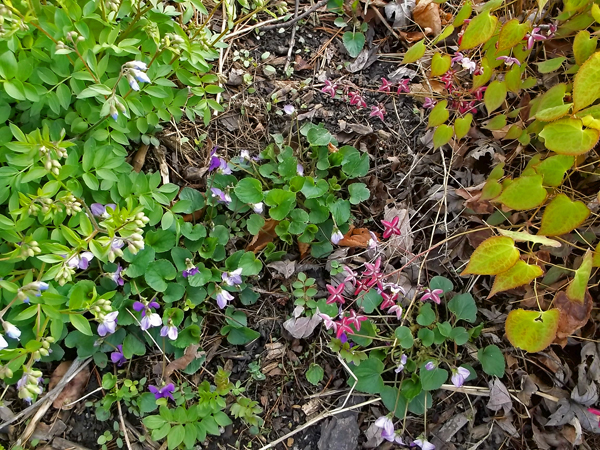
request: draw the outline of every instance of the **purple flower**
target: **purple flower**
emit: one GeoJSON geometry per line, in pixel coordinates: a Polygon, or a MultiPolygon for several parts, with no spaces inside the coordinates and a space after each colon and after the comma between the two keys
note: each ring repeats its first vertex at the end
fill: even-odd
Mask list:
{"type": "Polygon", "coordinates": [[[242,272],[242,268],[239,268],[231,272],[226,272],[222,273],[222,280],[229,286],[236,286],[241,284],[242,282],[241,274],[242,272]]]}
{"type": "Polygon", "coordinates": [[[260,203],[252,204],[251,203],[252,210],[257,214],[262,214],[264,210],[264,207],[263,202],[258,202],[260,203]]]}
{"type": "Polygon", "coordinates": [[[399,83],[397,91],[397,94],[406,93],[410,93],[410,86],[409,88],[410,79],[406,78],[404,79],[402,79],[399,83]]]}
{"type": "Polygon", "coordinates": [[[503,60],[505,65],[507,66],[511,66],[513,63],[519,66],[521,65],[520,61],[516,58],[507,56],[502,56],[495,58],[498,60],[503,60]]]}
{"type": "Polygon", "coordinates": [[[159,388],[155,386],[151,385],[147,386],[149,391],[154,394],[156,400],[163,398],[169,398],[174,401],[172,394],[175,390],[174,383],[170,383],[159,388]]]}
{"type": "Polygon", "coordinates": [[[212,197],[216,198],[218,203],[222,203],[229,204],[232,200],[229,194],[228,194],[217,188],[211,188],[212,193],[212,197]]]}
{"type": "Polygon", "coordinates": [[[304,174],[304,169],[302,165],[301,164],[297,164],[297,173],[299,176],[303,176],[304,174]]]}
{"type": "Polygon", "coordinates": [[[531,50],[534,44],[534,42],[538,41],[542,41],[547,39],[547,36],[545,36],[539,33],[540,29],[539,27],[535,27],[532,31],[531,33],[526,35],[527,41],[527,50],[531,50]]]}
{"type": "Polygon", "coordinates": [[[454,56],[451,60],[452,65],[453,64],[455,63],[459,63],[463,60],[464,56],[462,53],[458,52],[456,52],[454,56]]]}
{"type": "Polygon", "coordinates": [[[90,261],[95,257],[91,252],[85,251],[78,255],[74,255],[67,261],[67,265],[71,268],[75,269],[76,268],[83,270],[87,269],[90,261]]]}
{"type": "Polygon", "coordinates": [[[183,270],[182,275],[185,278],[195,275],[199,273],[199,269],[197,267],[193,266],[193,267],[183,270]]]}
{"type": "Polygon", "coordinates": [[[444,293],[445,292],[441,289],[435,289],[431,290],[430,288],[425,288],[425,293],[421,298],[420,300],[423,301],[431,300],[437,304],[441,303],[440,295],[444,293]]]}
{"type": "Polygon", "coordinates": [[[425,365],[425,369],[428,371],[432,371],[431,370],[435,369],[436,365],[431,361],[430,361],[425,365]]]}
{"type": "Polygon", "coordinates": [[[295,112],[295,108],[293,105],[289,104],[290,105],[285,105],[283,108],[284,112],[288,115],[290,115],[294,113],[295,112]]]}
{"type": "Polygon", "coordinates": [[[334,227],[333,234],[332,232],[331,238],[331,242],[336,245],[345,237],[337,227],[334,227]]]}
{"type": "Polygon", "coordinates": [[[371,111],[369,115],[369,117],[377,117],[381,119],[379,120],[384,120],[385,109],[379,105],[375,105],[371,107],[371,111]]]}
{"type": "Polygon", "coordinates": [[[322,93],[328,94],[333,98],[336,94],[337,84],[332,83],[330,80],[325,80],[325,85],[321,90],[322,93]]]}
{"type": "Polygon", "coordinates": [[[471,372],[467,369],[463,367],[459,367],[456,369],[452,369],[452,371],[451,382],[457,387],[461,387],[469,376],[471,372]]]}
{"type": "Polygon", "coordinates": [[[402,372],[407,362],[407,355],[403,354],[402,355],[400,361],[400,363],[396,369],[395,368],[395,373],[398,373],[402,372]]]}
{"type": "Polygon", "coordinates": [[[424,101],[423,106],[426,109],[431,109],[435,106],[436,102],[430,98],[428,97],[426,97],[424,101]]]}
{"type": "Polygon", "coordinates": [[[423,450],[435,450],[435,446],[429,442],[425,439],[417,439],[413,441],[413,444],[419,447],[423,450]]]}
{"type": "Polygon", "coordinates": [[[395,433],[393,421],[387,416],[380,416],[375,422],[376,427],[382,428],[381,437],[391,442],[394,442],[395,433]]]}
{"type": "Polygon", "coordinates": [[[97,331],[99,336],[103,337],[107,335],[107,334],[111,334],[115,332],[116,328],[117,322],[118,311],[113,311],[103,316],[102,321],[98,327],[97,331]]]}
{"type": "Polygon", "coordinates": [[[123,286],[124,284],[124,280],[121,275],[122,270],[123,268],[118,263],[116,271],[110,274],[109,274],[111,279],[119,286],[123,286]]]}
{"type": "Polygon", "coordinates": [[[211,172],[216,169],[219,168],[221,159],[217,155],[216,157],[216,152],[218,147],[215,146],[211,151],[210,156],[211,157],[209,167],[208,169],[210,173],[211,172]]]}
{"type": "Polygon", "coordinates": [[[461,64],[463,68],[468,70],[470,74],[474,74],[473,73],[477,68],[477,64],[469,58],[466,57],[461,60],[460,64],[461,64]]]}
{"type": "Polygon", "coordinates": [[[171,340],[176,340],[178,336],[178,328],[171,324],[167,326],[163,326],[161,329],[160,334],[163,337],[167,337],[171,340]]]}
{"type": "Polygon", "coordinates": [[[133,309],[141,313],[142,318],[140,322],[140,328],[144,331],[152,327],[156,327],[162,325],[162,320],[160,316],[152,310],[159,308],[159,304],[153,299],[146,306],[144,303],[137,301],[133,303],[133,309]]]}
{"type": "Polygon", "coordinates": [[[127,362],[127,360],[124,356],[123,353],[122,346],[120,343],[118,346],[117,344],[117,349],[111,353],[111,361],[119,366],[121,366],[127,362]]]}
{"type": "Polygon", "coordinates": [[[221,158],[219,158],[219,164],[218,171],[223,174],[228,175],[232,173],[231,169],[225,160],[221,158]]]}
{"type": "Polygon", "coordinates": [[[227,291],[222,289],[221,287],[217,286],[216,289],[216,297],[217,303],[220,309],[224,309],[227,305],[229,301],[233,300],[235,298],[227,291]]]}

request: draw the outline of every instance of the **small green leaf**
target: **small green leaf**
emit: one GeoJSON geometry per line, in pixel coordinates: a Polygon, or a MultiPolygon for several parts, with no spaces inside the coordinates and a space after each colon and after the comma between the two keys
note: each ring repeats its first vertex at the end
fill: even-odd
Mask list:
{"type": "Polygon", "coordinates": [[[173,450],[182,443],[185,436],[185,430],[183,424],[177,424],[169,431],[167,439],[168,449],[173,450]]]}
{"type": "Polygon", "coordinates": [[[562,184],[566,171],[572,167],[575,161],[575,157],[567,155],[555,155],[545,159],[536,165],[534,167],[537,173],[543,176],[543,186],[557,187],[562,184]]]}
{"type": "Polygon", "coordinates": [[[591,128],[583,129],[582,119],[564,118],[547,124],[539,134],[544,140],[545,147],[559,154],[576,156],[586,153],[594,147],[598,141],[600,134],[598,130],[591,128]]]}
{"type": "Polygon", "coordinates": [[[470,129],[473,117],[472,113],[467,113],[464,117],[455,119],[454,122],[454,129],[456,137],[459,140],[466,136],[470,129]]]}
{"type": "Polygon", "coordinates": [[[405,349],[408,349],[412,347],[414,343],[414,341],[411,330],[405,326],[401,326],[396,328],[395,332],[395,336],[398,340],[401,347],[405,349]]]}
{"type": "Polygon", "coordinates": [[[485,128],[489,130],[498,130],[502,128],[506,125],[507,121],[506,120],[506,115],[502,114],[500,114],[495,116],[486,123],[484,127],[485,128]]]}
{"type": "Polygon", "coordinates": [[[493,236],[482,242],[475,250],[466,268],[461,275],[471,274],[486,275],[496,275],[510,269],[519,259],[519,251],[515,246],[513,239],[502,236],[493,236]]]}
{"type": "Polygon", "coordinates": [[[425,54],[426,48],[424,40],[422,40],[412,46],[406,53],[402,61],[402,64],[407,64],[415,62],[421,58],[425,54]]]}
{"type": "Polygon", "coordinates": [[[150,263],[144,275],[146,281],[151,288],[159,292],[163,292],[168,288],[168,284],[165,280],[173,280],[178,273],[172,263],[164,259],[160,259],[150,263]]]}
{"type": "Polygon", "coordinates": [[[451,65],[451,55],[442,55],[439,53],[435,53],[432,58],[431,67],[431,76],[435,77],[436,76],[440,76],[446,73],[450,69],[451,65]]]}
{"type": "Polygon", "coordinates": [[[522,211],[532,209],[537,207],[543,203],[547,195],[546,191],[542,185],[543,177],[539,175],[532,176],[522,176],[512,181],[503,191],[497,200],[513,210],[522,211]]]}
{"type": "Polygon", "coordinates": [[[363,48],[365,43],[365,35],[360,32],[352,32],[348,31],[343,34],[343,40],[344,46],[352,58],[355,58],[359,55],[363,48]]]}
{"type": "Polygon", "coordinates": [[[482,365],[484,372],[491,376],[496,376],[500,378],[504,376],[505,368],[505,360],[503,355],[499,348],[495,345],[491,345],[478,350],[478,358],[482,365]]]}
{"type": "Polygon", "coordinates": [[[482,12],[470,21],[463,35],[459,49],[460,50],[468,50],[486,42],[491,38],[496,30],[498,20],[496,16],[491,15],[489,11],[482,12]]]}
{"type": "Polygon", "coordinates": [[[451,330],[449,337],[451,339],[458,345],[464,345],[469,340],[470,336],[469,332],[463,327],[456,327],[451,330]]]}
{"type": "Polygon", "coordinates": [[[454,286],[451,280],[445,277],[441,276],[435,276],[430,280],[429,285],[430,289],[434,290],[436,289],[440,289],[444,292],[441,296],[453,290],[454,286]]]}
{"type": "Polygon", "coordinates": [[[506,83],[502,81],[494,81],[490,83],[484,94],[484,103],[489,114],[501,106],[504,102],[507,94],[507,90],[506,83]]]}
{"type": "MultiPolygon", "coordinates": [[[[373,356],[371,356],[366,360],[362,361],[359,366],[353,368],[354,375],[357,377],[358,381],[356,385],[356,391],[372,394],[377,394],[381,392],[384,386],[383,379],[380,373],[383,373],[385,366],[381,361],[373,356]]],[[[354,380],[349,378],[348,382],[353,384],[354,380]]]]}
{"type": "Polygon", "coordinates": [[[563,194],[558,194],[546,207],[541,222],[541,226],[538,234],[546,236],[559,236],[571,232],[582,224],[590,216],[590,211],[584,203],[580,201],[571,201],[567,195],[563,194]]]}
{"type": "Polygon", "coordinates": [[[422,326],[429,326],[435,321],[436,317],[435,312],[434,312],[430,303],[426,303],[421,306],[417,319],[417,323],[422,326]]]}
{"type": "Polygon", "coordinates": [[[322,367],[318,364],[312,363],[306,373],[306,378],[312,385],[317,386],[323,379],[324,375],[324,371],[322,367]]]}
{"type": "Polygon", "coordinates": [[[579,302],[583,304],[585,300],[585,296],[593,264],[592,252],[589,249],[584,256],[583,260],[579,268],[576,270],[574,278],[565,291],[569,300],[579,302]]]}
{"type": "Polygon", "coordinates": [[[435,127],[440,125],[444,123],[448,120],[449,116],[449,112],[447,108],[447,100],[439,101],[431,111],[428,121],[428,127],[435,127]]]}
{"type": "Polygon", "coordinates": [[[529,352],[535,353],[543,350],[553,342],[556,336],[560,314],[559,309],[553,309],[542,312],[517,309],[509,312],[505,324],[507,337],[513,346],[517,347],[529,352]]]}
{"type": "Polygon", "coordinates": [[[563,63],[566,59],[565,57],[559,57],[553,58],[539,63],[535,63],[538,67],[538,71],[543,74],[549,73],[555,71],[561,67],[563,63]]]}
{"type": "Polygon", "coordinates": [[[78,330],[85,335],[89,336],[93,335],[89,322],[86,318],[79,314],[70,314],[69,317],[71,324],[78,330]]]}
{"type": "Polygon", "coordinates": [[[471,294],[467,292],[457,295],[452,298],[448,304],[448,309],[456,316],[456,320],[462,320],[466,321],[470,323],[474,323],[476,319],[477,311],[477,307],[475,302],[471,294]]]}
{"type": "Polygon", "coordinates": [[[363,295],[359,296],[356,301],[358,307],[364,309],[365,313],[370,314],[382,303],[383,299],[381,295],[375,289],[371,289],[363,295]]]}
{"type": "Polygon", "coordinates": [[[449,374],[447,370],[437,367],[431,370],[425,369],[426,362],[420,368],[419,375],[421,383],[422,389],[426,391],[431,391],[439,389],[448,379],[449,374]]]}
{"type": "Polygon", "coordinates": [[[434,148],[438,148],[448,143],[452,137],[454,133],[454,128],[448,125],[444,124],[436,128],[433,136],[433,140],[434,148]]]}
{"type": "Polygon", "coordinates": [[[296,202],[296,194],[292,192],[281,189],[271,189],[265,197],[265,203],[270,206],[269,213],[270,217],[276,220],[283,220],[295,206],[296,202]]]}
{"type": "Polygon", "coordinates": [[[263,199],[263,195],[261,183],[257,180],[253,178],[244,178],[238,182],[234,189],[234,191],[239,200],[245,203],[252,204],[260,203],[263,199]]]}
{"type": "Polygon", "coordinates": [[[402,419],[405,417],[406,405],[406,400],[400,392],[398,388],[389,385],[383,387],[380,394],[383,403],[388,410],[394,414],[397,418],[402,419]]]}
{"type": "Polygon", "coordinates": [[[418,334],[418,338],[425,347],[429,347],[433,344],[434,338],[434,333],[430,330],[426,328],[420,328],[418,334]]]}
{"type": "Polygon", "coordinates": [[[487,298],[490,298],[497,293],[528,284],[533,280],[543,274],[543,270],[537,265],[530,265],[520,259],[515,265],[508,270],[497,275],[495,279],[491,290],[487,298]]]}
{"type": "Polygon", "coordinates": [[[349,193],[350,197],[349,201],[354,205],[361,203],[361,202],[369,199],[370,195],[370,191],[364,183],[352,183],[348,188],[349,193]]]}
{"type": "Polygon", "coordinates": [[[498,50],[508,50],[520,43],[531,28],[530,22],[528,22],[521,24],[518,19],[512,19],[504,24],[500,31],[498,39],[498,50]]]}

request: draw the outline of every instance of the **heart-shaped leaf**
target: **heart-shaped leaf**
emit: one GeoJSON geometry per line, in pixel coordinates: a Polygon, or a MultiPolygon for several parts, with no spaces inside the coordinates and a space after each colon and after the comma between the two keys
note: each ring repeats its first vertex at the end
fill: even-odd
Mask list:
{"type": "Polygon", "coordinates": [[[570,300],[576,301],[582,303],[584,302],[586,292],[588,283],[591,273],[593,263],[592,252],[588,250],[584,256],[582,263],[575,273],[575,277],[565,291],[570,300]]]}
{"type": "Polygon", "coordinates": [[[573,43],[573,50],[576,62],[576,64],[581,66],[595,51],[597,46],[597,38],[591,38],[590,33],[586,30],[580,30],[576,36],[573,43]]]}
{"type": "Polygon", "coordinates": [[[504,24],[500,32],[497,45],[499,50],[508,50],[520,43],[523,39],[525,35],[531,28],[531,24],[528,22],[521,24],[518,19],[512,19],[504,24]]]}
{"type": "Polygon", "coordinates": [[[349,31],[344,33],[343,38],[343,42],[345,47],[349,54],[352,58],[356,58],[360,53],[364,46],[365,42],[365,35],[360,32],[351,32],[349,31]]]}
{"type": "Polygon", "coordinates": [[[512,267],[519,259],[519,251],[515,246],[513,239],[502,236],[495,236],[487,239],[480,244],[475,250],[466,268],[461,275],[471,274],[488,275],[496,275],[506,271],[512,267]]]}
{"type": "Polygon", "coordinates": [[[560,314],[559,309],[552,309],[544,312],[516,309],[509,313],[506,320],[505,327],[507,336],[512,345],[529,352],[538,352],[543,350],[551,344],[556,336],[560,314]]]}
{"type": "Polygon", "coordinates": [[[435,131],[433,136],[433,140],[434,148],[438,148],[448,143],[452,137],[454,133],[453,127],[443,124],[438,127],[435,131]]]}
{"type": "Polygon", "coordinates": [[[454,122],[454,128],[455,134],[457,139],[461,139],[466,136],[470,129],[473,117],[472,113],[467,113],[464,117],[455,119],[454,122]]]}
{"type": "Polygon", "coordinates": [[[600,132],[592,128],[583,129],[583,124],[580,119],[564,118],[547,124],[539,134],[544,140],[544,144],[548,149],[560,154],[576,156],[587,152],[595,146],[600,136],[600,132]]]}
{"type": "Polygon", "coordinates": [[[529,283],[534,279],[542,275],[544,271],[537,265],[530,265],[520,259],[519,261],[508,270],[497,275],[495,279],[491,290],[488,296],[490,298],[497,293],[518,287],[529,283]]]}
{"type": "Polygon", "coordinates": [[[449,112],[447,109],[447,100],[439,101],[431,111],[428,121],[428,127],[435,127],[444,123],[448,120],[449,116],[449,112]]]}
{"type": "Polygon", "coordinates": [[[459,50],[465,50],[473,48],[488,41],[493,35],[496,30],[498,20],[496,16],[491,15],[489,11],[485,11],[476,16],[475,18],[470,21],[463,35],[459,50]]]}
{"type": "Polygon", "coordinates": [[[576,112],[594,103],[600,96],[600,83],[598,83],[598,79],[600,79],[600,52],[597,52],[587,59],[581,66],[578,71],[574,81],[573,91],[574,111],[576,112]]]}
{"type": "Polygon", "coordinates": [[[563,194],[558,194],[546,207],[541,222],[541,226],[538,234],[548,236],[559,236],[570,232],[578,227],[589,217],[590,211],[584,203],[580,201],[571,201],[567,195],[563,194]]]}
{"type": "Polygon", "coordinates": [[[432,58],[431,67],[431,76],[439,76],[444,74],[450,69],[451,65],[451,59],[450,55],[442,55],[439,53],[435,53],[432,58]]]}
{"type": "Polygon", "coordinates": [[[573,166],[575,159],[573,156],[563,155],[555,155],[545,159],[535,166],[535,169],[537,173],[543,176],[543,186],[559,187],[562,183],[566,172],[573,166]]]}
{"type": "Polygon", "coordinates": [[[522,176],[512,181],[503,191],[498,200],[500,202],[511,209],[519,211],[532,209],[542,204],[548,194],[542,185],[543,178],[540,174],[534,176],[522,176]]]}
{"type": "Polygon", "coordinates": [[[406,53],[402,61],[402,64],[406,64],[414,62],[420,59],[424,55],[426,48],[424,40],[421,40],[416,44],[411,47],[406,53]]]}
{"type": "Polygon", "coordinates": [[[489,114],[502,105],[506,98],[507,92],[506,82],[497,81],[490,83],[484,94],[484,103],[489,114]]]}

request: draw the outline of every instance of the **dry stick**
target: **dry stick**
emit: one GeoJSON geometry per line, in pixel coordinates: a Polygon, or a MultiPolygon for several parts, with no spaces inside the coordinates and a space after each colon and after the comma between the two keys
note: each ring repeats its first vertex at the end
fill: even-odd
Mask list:
{"type": "Polygon", "coordinates": [[[284,28],[289,26],[303,19],[315,11],[319,8],[327,4],[329,0],[320,0],[319,2],[302,14],[287,22],[280,24],[271,25],[261,28],[262,31],[267,31],[280,28],[284,28]]]}
{"type": "MultiPolygon", "coordinates": [[[[293,27],[292,30],[292,34],[291,34],[289,47],[287,55],[286,63],[284,67],[284,74],[287,73],[287,70],[289,66],[294,44],[295,43],[296,27],[293,27]]],[[[294,19],[298,14],[299,4],[299,0],[295,0],[295,6],[294,19]]]]}
{"type": "Polygon", "coordinates": [[[124,420],[120,403],[120,401],[117,401],[117,404],[120,421],[122,429],[124,434],[125,440],[128,450],[132,450],[131,444],[129,440],[128,434],[128,430],[125,424],[124,420]]]}

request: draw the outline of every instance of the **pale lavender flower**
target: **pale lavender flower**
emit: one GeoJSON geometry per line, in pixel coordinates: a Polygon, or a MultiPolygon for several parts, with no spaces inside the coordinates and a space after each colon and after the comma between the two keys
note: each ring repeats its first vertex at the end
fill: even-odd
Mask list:
{"type": "Polygon", "coordinates": [[[95,257],[91,252],[86,251],[72,257],[67,261],[67,265],[71,268],[75,269],[76,268],[83,270],[87,269],[90,261],[95,257]]]}
{"type": "Polygon", "coordinates": [[[262,214],[264,210],[264,207],[263,202],[258,202],[260,203],[252,204],[251,203],[252,210],[257,214],[262,214]]]}
{"type": "Polygon", "coordinates": [[[219,172],[223,174],[228,175],[232,173],[232,171],[228,164],[224,159],[220,158],[219,160],[219,164],[218,171],[219,172]]]}
{"type": "Polygon", "coordinates": [[[463,367],[459,367],[456,369],[452,369],[452,371],[451,382],[457,387],[461,387],[469,376],[471,372],[467,369],[463,367]]]}
{"type": "Polygon", "coordinates": [[[119,263],[117,267],[116,271],[110,274],[109,275],[112,280],[119,286],[123,286],[124,284],[124,280],[121,275],[123,269],[119,263]]]}
{"type": "Polygon", "coordinates": [[[503,60],[505,65],[507,66],[511,66],[513,63],[519,66],[521,65],[520,61],[516,58],[507,56],[499,56],[501,57],[497,57],[496,60],[503,60]]]}
{"type": "Polygon", "coordinates": [[[217,188],[212,187],[214,188],[211,188],[212,196],[212,197],[216,198],[218,203],[224,203],[229,204],[232,200],[229,194],[228,194],[217,188]]]}
{"type": "Polygon", "coordinates": [[[378,239],[374,232],[370,231],[369,230],[370,236],[370,238],[368,242],[368,248],[371,249],[376,249],[378,244],[378,239]]]}
{"type": "Polygon", "coordinates": [[[241,274],[243,269],[239,268],[231,272],[226,272],[222,273],[222,280],[229,286],[233,286],[240,285],[242,282],[241,274]]]}
{"type": "Polygon", "coordinates": [[[403,354],[402,355],[400,361],[400,363],[396,369],[395,368],[395,373],[399,373],[403,371],[407,362],[407,355],[403,354]]]}
{"type": "Polygon", "coordinates": [[[456,63],[460,63],[464,58],[464,56],[463,54],[459,52],[455,52],[455,54],[451,61],[452,64],[456,63]]]}
{"type": "Polygon", "coordinates": [[[331,242],[336,245],[341,241],[344,237],[343,233],[336,227],[335,226],[332,234],[331,237],[331,242]]]}
{"type": "Polygon", "coordinates": [[[423,450],[435,450],[435,446],[429,442],[425,439],[419,439],[413,440],[413,444],[419,447],[423,450]]]}
{"type": "Polygon", "coordinates": [[[143,72],[139,70],[135,69],[130,69],[133,74],[133,76],[138,80],[136,81],[147,83],[151,83],[151,81],[147,75],[143,72]]]}
{"type": "Polygon", "coordinates": [[[468,70],[471,75],[477,68],[477,64],[469,58],[466,57],[461,60],[460,64],[461,64],[463,68],[468,70]]]}
{"type": "Polygon", "coordinates": [[[141,319],[140,324],[140,328],[144,331],[152,327],[156,327],[162,325],[162,320],[159,314],[153,312],[149,312],[141,319]]]}
{"type": "Polygon", "coordinates": [[[227,305],[229,301],[233,300],[235,298],[227,291],[222,289],[221,287],[217,286],[216,289],[216,297],[217,303],[220,309],[224,309],[227,305]]]}
{"type": "Polygon", "coordinates": [[[301,164],[297,164],[297,173],[299,176],[303,176],[304,174],[304,169],[302,165],[301,164]]]}
{"type": "Polygon", "coordinates": [[[380,416],[375,422],[376,427],[382,428],[381,437],[391,442],[394,442],[395,434],[394,425],[391,419],[387,416],[380,416]]]}
{"type": "Polygon", "coordinates": [[[103,337],[107,335],[107,334],[111,334],[115,332],[117,324],[118,311],[114,311],[107,314],[102,318],[102,321],[98,327],[97,331],[99,336],[103,337]]]}
{"type": "Polygon", "coordinates": [[[149,385],[148,390],[154,395],[156,400],[163,398],[169,398],[174,401],[172,394],[175,390],[174,383],[170,383],[166,385],[159,388],[157,386],[149,385]]]}
{"type": "Polygon", "coordinates": [[[294,113],[295,112],[295,108],[293,105],[289,104],[283,107],[284,112],[288,115],[290,115],[294,113]]]}
{"type": "Polygon", "coordinates": [[[7,348],[8,347],[8,343],[4,337],[4,336],[0,334],[0,350],[3,350],[7,348]]]}
{"type": "Polygon", "coordinates": [[[160,335],[163,337],[167,337],[171,340],[176,340],[178,336],[178,330],[175,326],[171,324],[172,325],[164,326],[161,328],[160,335]]]}
{"type": "Polygon", "coordinates": [[[249,152],[250,151],[243,149],[245,150],[241,150],[240,155],[240,159],[245,160],[250,160],[251,158],[249,152]]]}
{"type": "Polygon", "coordinates": [[[542,41],[547,39],[547,36],[545,36],[539,33],[540,29],[539,27],[535,27],[532,31],[531,33],[526,35],[527,41],[527,50],[531,50],[534,44],[534,42],[538,41],[542,41]]]}
{"type": "Polygon", "coordinates": [[[435,369],[436,365],[431,361],[430,361],[425,365],[425,369],[428,371],[432,371],[431,370],[435,369]]]}
{"type": "Polygon", "coordinates": [[[403,310],[401,306],[397,304],[394,305],[393,305],[388,309],[388,313],[395,313],[397,317],[397,318],[399,321],[402,317],[403,310]]]}

